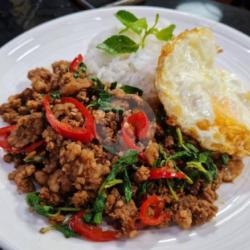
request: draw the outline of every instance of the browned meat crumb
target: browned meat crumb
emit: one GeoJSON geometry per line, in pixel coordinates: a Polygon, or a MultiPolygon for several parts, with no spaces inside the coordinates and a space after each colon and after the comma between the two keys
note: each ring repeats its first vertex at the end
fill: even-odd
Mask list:
{"type": "Polygon", "coordinates": [[[15,170],[9,174],[9,179],[15,182],[17,186],[20,191],[26,193],[34,191],[35,189],[34,185],[31,178],[30,177],[35,173],[35,169],[36,170],[34,165],[21,165],[15,170]]]}
{"type": "MultiPolygon", "coordinates": [[[[202,224],[207,221],[214,217],[218,209],[215,205],[206,200],[197,198],[196,196],[191,195],[187,195],[182,198],[176,206],[177,206],[177,217],[174,219],[179,219],[175,222],[177,223],[181,223],[180,226],[183,226],[183,222],[182,218],[180,221],[180,216],[184,215],[183,214],[182,210],[186,210],[185,211],[189,209],[192,213],[186,212],[185,213],[185,218],[186,222],[188,221],[190,226],[193,225],[197,225],[202,224]],[[192,222],[191,224],[189,220],[193,221],[192,222]],[[189,218],[186,217],[188,216],[189,218]]],[[[184,224],[185,228],[187,228],[187,223],[184,224]]]]}
{"type": "Polygon", "coordinates": [[[146,149],[144,154],[146,159],[151,166],[152,166],[154,162],[158,159],[159,155],[159,148],[157,143],[153,142],[149,142],[149,143],[146,149]]]}
{"type": "Polygon", "coordinates": [[[148,168],[144,166],[140,166],[142,167],[138,168],[134,175],[134,178],[135,182],[139,183],[145,181],[149,178],[150,174],[150,172],[149,168],[148,168]]]}
{"type": "Polygon", "coordinates": [[[42,114],[37,112],[24,116],[18,119],[16,130],[12,131],[8,138],[8,143],[12,146],[18,148],[22,148],[25,146],[38,140],[41,135],[43,131],[43,127],[42,114]]]}
{"type": "Polygon", "coordinates": [[[56,80],[54,75],[48,70],[44,68],[37,68],[28,72],[28,77],[32,82],[32,86],[36,92],[37,91],[39,93],[46,93],[50,91],[52,86],[52,82],[56,80]]]}
{"type": "Polygon", "coordinates": [[[185,229],[189,229],[192,225],[192,214],[190,209],[181,209],[183,210],[178,210],[176,214],[175,215],[175,219],[176,223],[182,228],[185,229]]]}
{"type": "Polygon", "coordinates": [[[80,90],[88,88],[92,86],[92,82],[86,78],[82,79],[83,78],[76,78],[72,75],[74,74],[69,72],[63,75],[63,76],[60,80],[60,87],[61,85],[60,93],[63,95],[72,95],[77,94],[80,90]]]}
{"type": "Polygon", "coordinates": [[[61,60],[59,61],[58,61],[52,64],[53,73],[55,73],[57,75],[61,76],[66,73],[67,73],[69,68],[70,62],[61,60]]]}
{"type": "Polygon", "coordinates": [[[79,192],[74,193],[73,197],[71,199],[71,203],[74,204],[75,207],[81,207],[87,204],[87,201],[88,203],[91,197],[87,191],[83,190],[81,191],[77,191],[79,192]]]}
{"type": "Polygon", "coordinates": [[[107,198],[106,208],[106,212],[111,219],[117,221],[121,226],[122,231],[126,234],[130,234],[128,233],[136,230],[136,226],[135,224],[136,220],[138,217],[138,210],[133,200],[132,200],[128,203],[125,202],[121,197],[117,189],[113,189],[111,193],[107,198]]]}
{"type": "Polygon", "coordinates": [[[35,179],[39,185],[43,186],[47,184],[48,178],[48,174],[43,171],[36,171],[34,175],[35,179]]]}

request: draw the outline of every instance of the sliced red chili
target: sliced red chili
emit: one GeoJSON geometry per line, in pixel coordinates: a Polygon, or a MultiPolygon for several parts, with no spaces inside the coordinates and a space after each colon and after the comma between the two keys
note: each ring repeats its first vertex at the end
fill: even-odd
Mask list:
{"type": "Polygon", "coordinates": [[[16,149],[10,146],[7,140],[8,135],[14,130],[16,129],[16,126],[5,126],[7,127],[0,128],[0,137],[4,137],[0,139],[0,147],[1,147],[6,151],[10,153],[16,154],[23,153],[29,153],[33,151],[45,143],[43,142],[45,141],[41,140],[36,142],[21,149],[16,149]]]}
{"type": "Polygon", "coordinates": [[[49,95],[44,96],[43,105],[45,110],[46,116],[46,117],[51,126],[56,132],[65,137],[71,139],[75,140],[79,140],[85,143],[89,143],[90,142],[94,139],[96,134],[94,118],[93,117],[87,108],[81,103],[75,99],[73,98],[67,97],[63,97],[61,100],[62,103],[70,103],[74,104],[76,108],[80,111],[84,118],[85,119],[84,126],[80,128],[75,128],[66,123],[62,122],[59,121],[54,115],[50,107],[50,100],[49,95]]]}
{"type": "Polygon", "coordinates": [[[140,218],[144,225],[152,226],[156,226],[161,224],[167,220],[169,220],[170,216],[168,213],[163,211],[164,206],[164,202],[160,200],[159,196],[153,195],[149,197],[142,203],[142,204],[140,208],[140,218]],[[153,212],[153,215],[149,215],[149,212],[153,212]]]}
{"type": "Polygon", "coordinates": [[[16,153],[29,153],[35,150],[44,144],[44,140],[40,140],[40,141],[35,142],[21,149],[15,149],[11,152],[16,153]]]}
{"type": "Polygon", "coordinates": [[[78,70],[79,66],[83,61],[83,57],[80,53],[78,56],[74,58],[74,59],[71,63],[69,67],[70,72],[73,72],[78,70]]]}
{"type": "Polygon", "coordinates": [[[151,180],[164,179],[162,178],[169,179],[175,178],[180,179],[186,179],[186,176],[181,172],[171,172],[164,167],[160,167],[162,168],[157,168],[151,169],[150,174],[150,175],[149,179],[151,180]]]}
{"type": "Polygon", "coordinates": [[[136,135],[138,139],[142,139],[146,138],[148,133],[149,127],[149,120],[147,116],[144,112],[140,111],[135,113],[134,113],[127,118],[127,122],[133,126],[135,130],[135,135],[136,135]]]}
{"type": "Polygon", "coordinates": [[[7,137],[11,132],[12,131],[16,129],[16,126],[8,126],[0,128],[0,147],[4,149],[4,150],[9,152],[11,149],[11,148],[7,140],[7,137]]]}
{"type": "Polygon", "coordinates": [[[107,230],[105,231],[100,228],[96,226],[86,224],[82,219],[84,213],[85,212],[81,211],[72,217],[69,223],[70,228],[76,233],[89,240],[97,242],[103,242],[117,240],[119,237],[118,232],[110,230],[107,230]]]}
{"type": "Polygon", "coordinates": [[[0,138],[2,136],[6,136],[10,134],[12,131],[16,129],[16,126],[12,125],[13,126],[8,126],[0,128],[0,138]]]}
{"type": "Polygon", "coordinates": [[[149,120],[147,116],[144,112],[140,111],[131,115],[124,121],[121,129],[121,133],[124,141],[129,148],[137,151],[141,151],[141,148],[135,144],[136,137],[140,140],[144,139],[147,137],[149,128],[149,120]]]}

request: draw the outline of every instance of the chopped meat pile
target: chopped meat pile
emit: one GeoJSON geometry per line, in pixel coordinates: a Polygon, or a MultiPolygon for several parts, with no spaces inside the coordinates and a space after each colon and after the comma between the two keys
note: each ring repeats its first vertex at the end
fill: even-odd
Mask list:
{"type": "Polygon", "coordinates": [[[154,112],[149,110],[142,97],[116,84],[104,84],[97,78],[88,74],[84,63],[73,65],[75,69],[71,70],[70,62],[59,61],[52,64],[52,72],[44,68],[32,69],[28,74],[32,87],[14,96],[10,96],[7,103],[0,105],[0,114],[4,121],[12,125],[5,134],[0,132],[0,145],[6,152],[4,159],[7,163],[14,162],[15,168],[9,175],[9,179],[15,183],[19,192],[37,195],[29,204],[35,212],[50,218],[48,222],[65,226],[64,216],[68,214],[75,215],[76,211],[85,211],[84,222],[96,226],[104,220],[123,236],[133,237],[137,235],[139,229],[151,226],[168,226],[175,223],[184,229],[210,221],[216,215],[217,209],[214,203],[217,198],[216,190],[222,182],[232,182],[242,171],[242,161],[226,155],[218,155],[201,148],[198,143],[183,134],[182,140],[187,143],[185,147],[180,143],[174,126],[168,123],[172,119],[167,117],[163,110],[154,112]],[[47,213],[43,210],[44,206],[49,206],[51,210],[47,213]],[[46,108],[44,98],[49,96],[49,103],[46,108]]]}

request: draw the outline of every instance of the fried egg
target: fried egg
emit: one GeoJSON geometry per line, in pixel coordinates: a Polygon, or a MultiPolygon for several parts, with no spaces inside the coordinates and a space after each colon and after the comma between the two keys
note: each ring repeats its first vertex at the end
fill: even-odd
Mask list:
{"type": "Polygon", "coordinates": [[[215,65],[215,61],[218,51],[214,36],[211,30],[207,28],[196,28],[194,29],[185,31],[166,44],[162,49],[157,68],[155,85],[160,99],[167,113],[183,131],[199,141],[202,146],[208,149],[232,155],[241,156],[250,155],[250,94],[244,84],[231,73],[219,68],[215,65]]]}

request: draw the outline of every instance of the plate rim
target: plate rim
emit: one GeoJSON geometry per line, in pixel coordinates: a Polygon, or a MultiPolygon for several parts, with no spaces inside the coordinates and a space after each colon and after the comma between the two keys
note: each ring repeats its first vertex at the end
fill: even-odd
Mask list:
{"type": "Polygon", "coordinates": [[[145,6],[120,6],[116,7],[110,7],[100,8],[96,9],[84,10],[77,12],[64,15],[53,19],[42,23],[35,26],[28,30],[27,30],[13,38],[4,44],[0,47],[0,54],[9,48],[7,47],[11,47],[16,41],[20,40],[24,37],[29,33],[31,33],[38,29],[45,28],[48,26],[59,23],[60,22],[64,19],[66,19],[74,16],[75,18],[78,16],[88,14],[93,12],[94,13],[99,13],[119,10],[122,9],[137,10],[141,10],[164,11],[174,14],[180,15],[184,17],[191,17],[192,19],[199,20],[203,22],[206,22],[210,24],[214,24],[220,28],[225,30],[231,33],[233,32],[234,33],[241,37],[248,43],[250,44],[250,36],[241,31],[226,24],[213,20],[189,13],[182,11],[167,8],[163,7],[145,6]]]}

